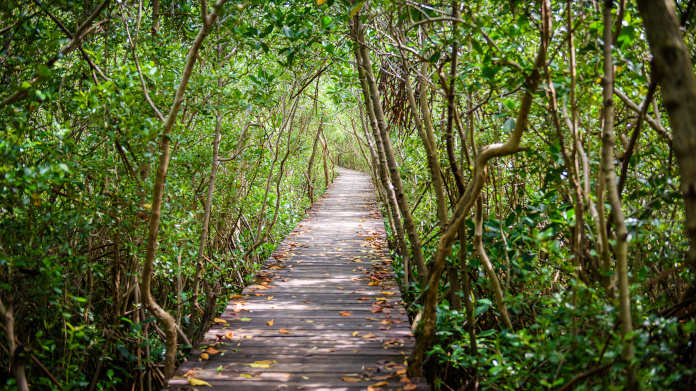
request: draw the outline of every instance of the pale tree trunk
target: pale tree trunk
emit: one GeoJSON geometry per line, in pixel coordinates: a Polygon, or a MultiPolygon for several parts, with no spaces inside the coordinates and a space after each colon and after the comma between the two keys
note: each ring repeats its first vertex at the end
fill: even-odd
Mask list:
{"type": "Polygon", "coordinates": [[[367,47],[364,43],[364,34],[359,15],[353,18],[353,37],[359,48],[360,56],[357,66],[363,69],[374,114],[390,175],[399,208],[403,217],[405,229],[411,244],[412,255],[418,271],[421,283],[425,281],[427,270],[418,233],[412,216],[410,207],[404,193],[401,179],[390,138],[386,121],[381,105],[381,99],[376,80],[372,70],[372,66],[367,47]]]}
{"type": "Polygon", "coordinates": [[[497,307],[501,317],[501,322],[503,327],[510,330],[513,328],[504,299],[504,294],[500,284],[499,280],[491,262],[485,250],[482,242],[483,226],[483,204],[482,197],[480,194],[476,202],[475,215],[475,233],[473,243],[482,265],[489,279],[494,295],[497,307]]]}
{"type": "Polygon", "coordinates": [[[408,376],[420,376],[425,353],[429,350],[434,341],[437,299],[438,290],[441,276],[446,264],[446,257],[450,254],[451,246],[457,235],[460,227],[469,213],[475,201],[479,197],[485,181],[485,169],[487,164],[491,159],[512,154],[519,150],[522,136],[525,130],[533,99],[541,77],[540,70],[545,63],[548,46],[551,34],[551,27],[550,0],[543,0],[541,7],[542,24],[541,39],[534,65],[534,69],[527,78],[526,87],[523,93],[515,125],[508,139],[505,143],[490,144],[482,148],[476,157],[473,172],[473,178],[459,202],[447,228],[442,234],[438,242],[435,258],[431,263],[424,291],[424,316],[419,325],[420,337],[408,361],[409,365],[408,376]]]}
{"type": "Polygon", "coordinates": [[[616,233],[616,244],[614,250],[616,261],[616,276],[618,281],[619,305],[619,316],[621,324],[622,344],[622,357],[628,368],[628,390],[638,390],[636,367],[632,363],[634,356],[634,349],[631,334],[633,330],[632,325],[629,288],[628,284],[627,233],[618,190],[614,165],[614,127],[613,86],[614,82],[612,52],[612,17],[611,13],[613,0],[605,0],[604,9],[604,62],[603,99],[604,121],[602,140],[603,144],[600,164],[606,184],[606,189],[611,207],[611,215],[614,222],[616,233]]]}
{"type": "Polygon", "coordinates": [[[205,1],[202,2],[203,15],[202,19],[203,24],[189,51],[185,67],[170,111],[163,126],[160,144],[160,156],[158,169],[155,177],[147,239],[146,254],[143,264],[141,279],[141,290],[143,302],[148,309],[162,326],[165,333],[165,364],[163,372],[166,379],[170,378],[175,371],[177,348],[177,337],[176,324],[174,318],[156,303],[151,292],[151,283],[153,272],[153,265],[157,250],[157,239],[161,214],[162,201],[164,193],[164,186],[169,163],[171,134],[183,101],[185,91],[193,70],[201,46],[210,28],[217,17],[217,10],[223,6],[226,0],[219,0],[215,5],[212,13],[208,15],[205,1]]]}
{"type": "MultiPolygon", "coordinates": [[[[308,164],[307,180],[308,182],[308,194],[310,201],[310,205],[314,204],[314,192],[313,165],[317,149],[320,134],[323,122],[323,118],[319,119],[320,123],[314,138],[313,144],[312,151],[308,164]]],[[[317,110],[318,95],[319,81],[319,77],[318,77],[315,91],[314,100],[314,113],[316,118],[318,113],[317,110]]]]}
{"type": "Polygon", "coordinates": [[[21,349],[19,349],[15,341],[15,328],[14,319],[13,298],[11,295],[8,299],[8,303],[6,307],[0,298],[0,316],[2,316],[9,349],[11,372],[15,379],[17,388],[18,391],[28,391],[29,389],[26,377],[24,366],[20,357],[21,349]]]}
{"type": "MultiPolygon", "coordinates": [[[[357,68],[363,95],[365,100],[364,105],[366,111],[369,124],[373,131],[374,140],[378,158],[379,174],[383,189],[387,194],[387,198],[402,256],[404,260],[404,269],[408,279],[411,278],[409,263],[410,257],[408,248],[405,237],[405,232],[399,212],[398,205],[394,189],[389,179],[388,167],[380,134],[372,105],[364,69],[360,65],[361,54],[357,44],[355,45],[354,54],[357,64],[357,68]]],[[[367,128],[364,126],[364,131],[367,137],[367,128]]],[[[360,111],[362,117],[362,109],[360,111]]]]}
{"type": "MultiPolygon", "coordinates": [[[[673,135],[673,148],[679,167],[681,185],[680,189],[684,200],[686,219],[685,227],[690,246],[687,258],[692,270],[692,276],[696,274],[696,80],[692,63],[674,9],[674,3],[670,0],[638,0],[637,4],[644,22],[647,37],[653,56],[653,67],[654,77],[661,88],[664,106],[669,114],[673,135]]],[[[690,288],[686,290],[682,299],[687,299],[696,295],[696,281],[692,280],[690,288]]]]}
{"type": "MultiPolygon", "coordinates": [[[[187,331],[187,336],[190,341],[193,338],[197,315],[198,300],[200,291],[200,281],[203,268],[203,260],[204,254],[208,240],[209,226],[216,177],[219,164],[218,158],[221,133],[221,124],[223,115],[222,108],[222,96],[218,95],[216,110],[216,117],[215,134],[213,144],[213,152],[211,169],[209,179],[201,233],[199,240],[199,246],[196,261],[196,268],[193,285],[193,291],[191,299],[191,308],[189,324],[187,331]]],[[[220,43],[217,44],[218,66],[222,66],[222,48],[220,43]]],[[[223,81],[222,77],[218,77],[217,84],[220,91],[223,87],[223,81]]],[[[205,324],[201,324],[200,327],[205,327],[205,324]]]]}

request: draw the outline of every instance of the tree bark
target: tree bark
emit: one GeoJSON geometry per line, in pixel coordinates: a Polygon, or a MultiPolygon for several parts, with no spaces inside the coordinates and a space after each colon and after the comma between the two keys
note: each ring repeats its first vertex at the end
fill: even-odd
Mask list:
{"type": "MultiPolygon", "coordinates": [[[[221,135],[221,125],[223,114],[222,109],[222,96],[218,95],[216,110],[216,115],[215,132],[213,144],[213,153],[205,206],[197,256],[196,259],[196,269],[194,277],[190,317],[187,333],[189,340],[193,340],[197,314],[197,307],[200,289],[200,281],[203,268],[203,260],[204,254],[208,240],[209,226],[216,177],[219,164],[218,160],[221,135]]],[[[222,48],[219,42],[217,48],[218,66],[222,66],[222,48]]],[[[223,89],[223,81],[222,77],[218,77],[217,84],[219,90],[223,89]]],[[[200,327],[206,327],[202,322],[200,327]]]]}
{"type": "Polygon", "coordinates": [[[604,121],[602,140],[603,144],[601,161],[600,165],[606,182],[606,188],[611,208],[611,215],[614,222],[616,233],[616,244],[614,248],[614,253],[616,260],[616,276],[618,281],[619,305],[619,316],[621,324],[622,344],[622,357],[628,368],[627,378],[628,382],[627,387],[631,390],[638,390],[636,366],[632,363],[634,356],[634,349],[631,335],[633,330],[631,317],[630,296],[628,283],[627,232],[619,194],[614,166],[614,127],[613,86],[614,82],[612,52],[612,17],[611,12],[614,0],[605,0],[604,7],[604,62],[603,99],[604,121]]]}
{"type": "MultiPolygon", "coordinates": [[[[689,51],[686,46],[674,8],[674,3],[670,0],[637,0],[638,8],[643,19],[647,37],[653,56],[653,67],[654,77],[661,88],[664,106],[668,112],[673,131],[673,149],[678,162],[681,183],[680,188],[684,201],[686,220],[685,227],[690,246],[687,259],[692,271],[692,276],[696,275],[696,80],[690,58],[689,51]]],[[[696,280],[692,280],[690,288],[685,291],[683,299],[696,296],[696,280]]]]}
{"type": "Polygon", "coordinates": [[[372,66],[367,47],[364,43],[364,37],[362,25],[358,14],[353,19],[353,36],[355,43],[359,46],[360,54],[359,62],[357,66],[363,69],[374,113],[389,171],[390,176],[394,189],[398,205],[404,220],[404,226],[408,235],[411,246],[413,261],[415,262],[419,275],[419,281],[424,282],[427,271],[421,245],[408,202],[405,197],[402,182],[394,154],[393,148],[389,137],[388,126],[381,105],[381,99],[376,80],[373,73],[372,66]]]}
{"type": "Polygon", "coordinates": [[[431,262],[424,293],[424,315],[419,325],[420,331],[420,339],[416,345],[408,361],[409,365],[408,372],[409,376],[420,376],[425,353],[431,348],[435,336],[435,328],[437,296],[440,279],[446,263],[446,257],[450,254],[451,245],[456,237],[460,226],[464,221],[474,203],[479,196],[485,181],[485,168],[490,159],[509,155],[519,151],[522,136],[527,126],[527,119],[529,115],[534,95],[537,89],[541,75],[540,71],[545,64],[547,51],[551,33],[550,0],[543,0],[541,8],[542,22],[541,40],[534,66],[534,70],[528,75],[515,126],[506,142],[491,144],[483,147],[476,157],[475,161],[473,178],[459,202],[447,228],[438,241],[435,259],[431,262]]]}
{"type": "Polygon", "coordinates": [[[169,163],[171,137],[172,131],[182,104],[186,88],[193,71],[198,54],[204,40],[210,28],[217,17],[217,10],[223,6],[226,0],[219,0],[215,5],[212,13],[209,16],[203,6],[203,24],[189,51],[185,67],[168,116],[162,130],[162,137],[160,143],[160,154],[159,164],[154,183],[154,189],[152,198],[145,259],[143,263],[141,278],[141,289],[143,301],[146,307],[162,325],[166,338],[165,364],[163,374],[168,379],[173,375],[176,363],[177,345],[177,339],[176,324],[174,318],[157,303],[152,296],[151,289],[151,283],[153,272],[153,265],[157,250],[157,239],[161,215],[162,201],[164,193],[164,186],[169,163]]]}

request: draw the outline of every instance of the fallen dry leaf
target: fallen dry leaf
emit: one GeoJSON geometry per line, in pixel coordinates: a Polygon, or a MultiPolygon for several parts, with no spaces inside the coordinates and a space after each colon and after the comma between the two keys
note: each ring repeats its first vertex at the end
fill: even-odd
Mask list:
{"type": "Polygon", "coordinates": [[[351,316],[351,313],[348,311],[339,311],[339,314],[342,316],[351,316]]]}
{"type": "Polygon", "coordinates": [[[240,376],[245,378],[249,379],[253,378],[253,376],[249,374],[243,373],[244,374],[240,374],[240,376]]]}
{"type": "Polygon", "coordinates": [[[268,295],[267,300],[269,300],[273,299],[274,296],[269,296],[268,295]]]}
{"type": "Polygon", "coordinates": [[[204,353],[206,352],[202,353],[201,352],[200,358],[204,360],[208,360],[209,358],[209,357],[208,353],[204,353]]]}
{"type": "Polygon", "coordinates": [[[260,361],[255,361],[256,364],[273,364],[278,362],[275,360],[262,360],[260,361]]]}
{"type": "Polygon", "coordinates": [[[206,353],[211,354],[217,354],[221,353],[221,351],[213,348],[212,347],[208,347],[205,351],[206,353]]]}
{"type": "Polygon", "coordinates": [[[364,338],[376,338],[376,335],[370,333],[368,334],[361,336],[364,338]]]}
{"type": "Polygon", "coordinates": [[[280,328],[279,333],[286,334],[291,334],[291,332],[285,329],[281,329],[280,328]]]}
{"type": "Polygon", "coordinates": [[[267,326],[273,326],[274,322],[273,318],[272,320],[265,322],[269,325],[267,326]]]}
{"type": "Polygon", "coordinates": [[[361,382],[362,380],[361,378],[347,377],[343,377],[342,380],[346,382],[361,382]]]}
{"type": "Polygon", "coordinates": [[[415,384],[411,383],[404,386],[404,390],[414,390],[418,388],[419,387],[415,384]]]}
{"type": "Polygon", "coordinates": [[[235,295],[230,295],[230,299],[239,299],[243,298],[243,296],[238,294],[233,294],[235,295]]]}
{"type": "Polygon", "coordinates": [[[359,334],[359,331],[356,331],[352,333],[353,338],[354,337],[359,334]]]}
{"type": "Polygon", "coordinates": [[[269,364],[265,364],[259,363],[254,362],[256,363],[244,364],[247,366],[254,368],[271,368],[273,367],[269,364]]]}
{"type": "Polygon", "coordinates": [[[216,324],[226,324],[227,322],[226,320],[219,318],[214,318],[213,322],[216,324]]]}
{"type": "Polygon", "coordinates": [[[402,377],[400,380],[400,382],[405,383],[409,383],[412,381],[407,377],[402,377]]]}
{"type": "Polygon", "coordinates": [[[189,378],[191,379],[188,379],[189,384],[190,384],[193,386],[205,386],[212,387],[210,384],[204,381],[197,379],[189,378]]]}
{"type": "Polygon", "coordinates": [[[388,382],[386,381],[381,381],[377,383],[371,385],[371,387],[380,387],[387,386],[388,384],[388,382]]]}

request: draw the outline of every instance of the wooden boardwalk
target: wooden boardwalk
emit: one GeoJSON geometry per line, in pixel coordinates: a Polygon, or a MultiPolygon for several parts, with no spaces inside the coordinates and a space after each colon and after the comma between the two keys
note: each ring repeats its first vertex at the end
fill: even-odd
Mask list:
{"type": "Polygon", "coordinates": [[[405,362],[414,344],[407,315],[402,303],[399,289],[393,278],[391,263],[385,241],[384,226],[377,208],[371,183],[365,174],[339,168],[339,176],[323,198],[315,204],[306,217],[275,251],[256,276],[255,281],[244,289],[241,295],[233,296],[225,311],[206,335],[203,343],[181,367],[169,384],[169,390],[210,389],[201,380],[220,390],[428,390],[427,385],[419,379],[405,378],[405,362]]]}

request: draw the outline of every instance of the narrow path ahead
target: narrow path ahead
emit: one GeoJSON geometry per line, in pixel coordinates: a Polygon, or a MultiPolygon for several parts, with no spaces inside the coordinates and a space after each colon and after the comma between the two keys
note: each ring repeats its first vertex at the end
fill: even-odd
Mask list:
{"type": "Polygon", "coordinates": [[[306,217],[276,250],[257,275],[255,281],[230,301],[223,315],[206,335],[204,343],[179,370],[170,382],[169,390],[210,389],[197,381],[205,381],[217,390],[428,390],[426,383],[405,377],[405,361],[413,346],[414,340],[398,287],[394,280],[382,221],[376,205],[373,188],[367,175],[354,171],[339,169],[339,176],[323,198],[315,204],[306,217]]]}

